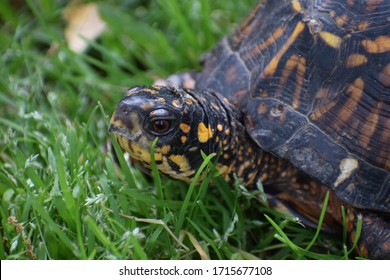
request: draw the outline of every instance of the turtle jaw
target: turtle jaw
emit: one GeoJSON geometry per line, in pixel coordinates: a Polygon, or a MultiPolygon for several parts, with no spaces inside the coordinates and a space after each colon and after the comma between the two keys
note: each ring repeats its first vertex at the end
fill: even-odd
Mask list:
{"type": "Polygon", "coordinates": [[[133,142],[138,141],[143,132],[140,131],[132,132],[128,129],[124,127],[114,123],[111,123],[109,127],[109,132],[115,134],[116,137],[121,137],[133,142]]]}

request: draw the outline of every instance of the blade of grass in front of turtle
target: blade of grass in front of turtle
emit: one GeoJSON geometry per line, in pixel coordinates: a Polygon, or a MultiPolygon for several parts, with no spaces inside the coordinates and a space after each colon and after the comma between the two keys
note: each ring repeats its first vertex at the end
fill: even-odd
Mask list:
{"type": "Polygon", "coordinates": [[[131,186],[136,188],[139,189],[139,187],[136,183],[133,175],[129,167],[127,162],[124,157],[123,152],[121,148],[113,135],[110,135],[110,141],[112,144],[121,168],[121,170],[123,173],[126,179],[127,183],[131,186]]]}
{"type": "Polygon", "coordinates": [[[326,196],[325,196],[321,212],[318,223],[316,232],[310,243],[309,243],[305,249],[305,251],[309,251],[310,249],[314,244],[318,237],[320,233],[322,224],[325,216],[327,207],[328,205],[330,193],[327,190],[326,196]]]}
{"type": "Polygon", "coordinates": [[[88,215],[85,219],[85,222],[88,227],[92,232],[97,239],[104,245],[104,247],[108,248],[115,256],[119,257],[121,255],[115,246],[106,236],[101,230],[99,226],[97,225],[95,221],[92,217],[88,215]]]}
{"type": "Polygon", "coordinates": [[[215,155],[215,153],[211,153],[213,154],[208,155],[201,165],[199,169],[197,171],[190,185],[182,205],[179,216],[178,221],[176,225],[175,235],[177,236],[179,234],[180,230],[182,227],[184,222],[185,216],[187,213],[187,208],[189,207],[189,203],[193,192],[196,185],[198,184],[200,176],[203,171],[208,164],[208,163],[215,155]]]}
{"type": "Polygon", "coordinates": [[[352,253],[352,252],[355,248],[357,245],[358,241],[359,241],[362,230],[362,219],[363,219],[361,214],[357,214],[357,218],[356,225],[355,234],[352,246],[350,250],[348,251],[348,255],[352,253]]]}
{"type": "Polygon", "coordinates": [[[63,227],[60,227],[52,218],[49,214],[47,210],[41,203],[39,200],[35,200],[32,204],[36,214],[36,220],[39,221],[44,220],[47,225],[45,227],[49,230],[53,232],[54,232],[57,237],[59,242],[67,247],[73,254],[76,258],[80,258],[81,256],[79,251],[77,247],[69,238],[66,234],[63,229],[63,227]]]}
{"type": "Polygon", "coordinates": [[[344,257],[346,260],[349,259],[348,254],[349,256],[347,245],[347,222],[345,208],[344,206],[341,206],[341,211],[343,222],[343,247],[344,257]]]}
{"type": "Polygon", "coordinates": [[[209,237],[204,233],[198,225],[191,220],[187,218],[187,219],[189,222],[195,229],[207,242],[213,249],[214,250],[218,257],[218,259],[222,260],[224,259],[219,249],[218,248],[217,244],[209,237]]]}
{"type": "Polygon", "coordinates": [[[275,234],[274,237],[283,243],[289,246],[298,257],[298,259],[302,259],[303,256],[302,255],[298,248],[288,237],[278,225],[266,214],[264,214],[265,218],[270,222],[273,227],[274,227],[278,234],[275,234]]]}
{"type": "Polygon", "coordinates": [[[155,146],[158,140],[158,137],[156,137],[152,143],[151,148],[151,154],[150,152],[151,158],[151,166],[152,176],[156,185],[157,189],[157,194],[159,199],[164,200],[164,195],[162,187],[161,180],[158,170],[155,160],[155,146]]]}

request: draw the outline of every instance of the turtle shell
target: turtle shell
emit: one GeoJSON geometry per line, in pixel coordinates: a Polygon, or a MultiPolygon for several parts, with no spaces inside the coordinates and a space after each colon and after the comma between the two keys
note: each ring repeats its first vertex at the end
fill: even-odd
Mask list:
{"type": "Polygon", "coordinates": [[[269,0],[261,2],[235,33],[225,38],[205,57],[204,68],[197,79],[197,87],[212,89],[223,95],[245,113],[245,128],[260,148],[288,160],[297,167],[335,191],[342,200],[356,207],[390,212],[390,0],[269,0]]]}

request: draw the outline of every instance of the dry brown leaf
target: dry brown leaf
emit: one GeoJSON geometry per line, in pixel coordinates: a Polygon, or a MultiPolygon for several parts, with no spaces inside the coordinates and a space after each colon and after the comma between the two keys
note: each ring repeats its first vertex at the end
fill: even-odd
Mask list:
{"type": "Polygon", "coordinates": [[[69,48],[75,52],[80,53],[86,49],[88,45],[88,40],[93,40],[100,36],[100,34],[104,31],[106,27],[106,23],[100,17],[97,5],[93,3],[83,4],[72,2],[64,11],[63,16],[67,22],[67,26],[65,30],[65,38],[69,48]]]}

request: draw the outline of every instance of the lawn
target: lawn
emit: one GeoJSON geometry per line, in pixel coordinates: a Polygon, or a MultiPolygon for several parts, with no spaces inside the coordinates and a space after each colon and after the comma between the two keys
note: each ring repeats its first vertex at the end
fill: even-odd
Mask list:
{"type": "Polygon", "coordinates": [[[79,53],[69,50],[64,34],[67,23],[63,16],[68,1],[30,0],[26,1],[2,1],[0,8],[0,194],[1,201],[0,259],[296,259],[340,259],[353,258],[349,255],[350,245],[344,246],[343,237],[326,235],[304,227],[295,219],[269,209],[257,198],[262,196],[260,185],[257,193],[249,192],[238,184],[230,186],[212,172],[209,164],[205,160],[206,179],[200,184],[194,181],[190,186],[158,176],[146,177],[135,167],[129,165],[121,153],[114,159],[111,149],[108,123],[117,103],[127,88],[139,84],[150,84],[153,80],[181,71],[200,69],[199,58],[242,20],[256,1],[196,0],[190,1],[168,0],[146,1],[136,0],[96,2],[107,28],[97,40],[90,40],[88,49],[79,53]]]}

